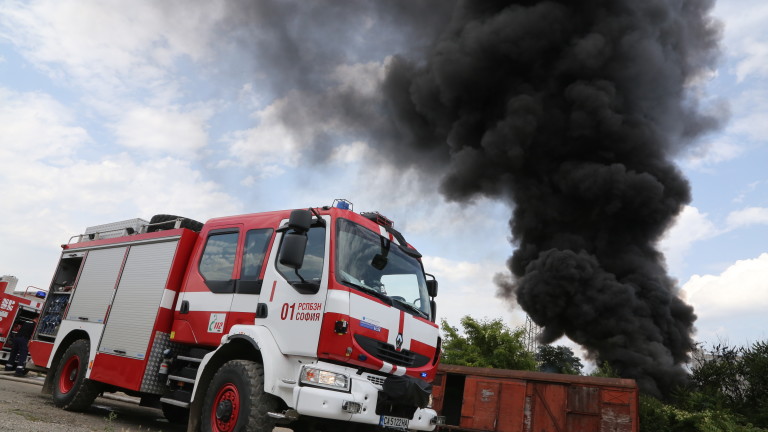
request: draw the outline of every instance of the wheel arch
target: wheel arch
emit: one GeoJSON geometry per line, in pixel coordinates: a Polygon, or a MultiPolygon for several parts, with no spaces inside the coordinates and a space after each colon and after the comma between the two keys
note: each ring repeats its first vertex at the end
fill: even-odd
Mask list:
{"type": "Polygon", "coordinates": [[[84,330],[78,329],[70,332],[60,341],[51,359],[43,386],[42,393],[47,394],[53,394],[53,384],[55,372],[64,353],[69,347],[73,343],[78,340],[83,339],[87,340],[91,346],[91,351],[93,351],[93,347],[88,332],[84,330]]]}
{"type": "Polygon", "coordinates": [[[269,359],[271,353],[268,347],[270,340],[274,346],[274,340],[270,335],[264,340],[255,332],[229,334],[225,342],[216,349],[204,357],[199,369],[190,405],[190,422],[187,430],[197,430],[199,423],[206,391],[209,383],[222,365],[231,360],[248,360],[260,363],[264,368],[265,390],[267,387],[268,377],[273,377],[274,362],[269,359]]]}

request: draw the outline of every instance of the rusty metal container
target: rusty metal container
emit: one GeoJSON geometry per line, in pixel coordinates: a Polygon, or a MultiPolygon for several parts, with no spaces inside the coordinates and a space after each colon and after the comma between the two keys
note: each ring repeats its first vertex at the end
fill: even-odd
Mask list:
{"type": "Polygon", "coordinates": [[[638,390],[635,380],[567,375],[537,372],[467,367],[441,364],[433,384],[433,406],[437,412],[446,417],[446,424],[439,427],[439,431],[496,432],[638,432],[638,390]]]}

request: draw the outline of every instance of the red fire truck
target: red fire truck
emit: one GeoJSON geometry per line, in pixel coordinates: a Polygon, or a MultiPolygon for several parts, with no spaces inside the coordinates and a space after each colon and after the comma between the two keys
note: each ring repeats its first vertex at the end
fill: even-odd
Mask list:
{"type": "Polygon", "coordinates": [[[0,278],[0,363],[6,363],[9,359],[12,348],[13,338],[18,327],[26,321],[30,321],[39,316],[45,293],[36,289],[31,291],[29,296],[15,294],[14,290],[17,280],[15,277],[5,275],[0,278]]]}
{"type": "Polygon", "coordinates": [[[90,228],[65,244],[30,351],[34,364],[49,371],[42,391],[51,393],[55,404],[67,410],[84,410],[100,392],[117,390],[141,397],[144,404],[159,403],[169,421],[188,422],[188,431],[271,431],[275,424],[284,424],[296,431],[360,431],[386,429],[433,430],[439,419],[431,406],[431,381],[435,375],[441,346],[435,317],[437,282],[423,270],[419,254],[394,227],[392,222],[378,213],[355,213],[347,200],[336,200],[332,206],[217,218],[204,223],[168,215],[157,215],[148,222],[138,219],[90,228]]]}

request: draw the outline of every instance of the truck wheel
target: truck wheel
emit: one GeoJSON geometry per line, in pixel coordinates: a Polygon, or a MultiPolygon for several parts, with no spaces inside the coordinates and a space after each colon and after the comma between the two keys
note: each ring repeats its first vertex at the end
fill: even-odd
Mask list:
{"type": "Polygon", "coordinates": [[[203,432],[271,432],[275,426],[275,420],[268,416],[268,412],[276,411],[279,403],[275,397],[264,392],[264,374],[262,365],[252,361],[242,360],[231,360],[223,365],[214,376],[210,383],[203,403],[201,424],[203,432]]]}
{"type": "Polygon", "coordinates": [[[202,231],[203,223],[197,221],[192,219],[171,215],[163,214],[159,214],[153,216],[150,220],[150,224],[146,232],[152,232],[174,228],[176,219],[181,219],[180,227],[189,229],[196,232],[202,231]],[[169,223],[161,224],[163,222],[167,222],[169,223]]]}
{"type": "Polygon", "coordinates": [[[161,403],[161,406],[164,417],[170,422],[168,423],[183,425],[188,423],[189,415],[189,409],[178,406],[165,403],[161,403]]]}
{"type": "Polygon", "coordinates": [[[78,339],[69,346],[60,360],[54,376],[53,401],[56,406],[71,411],[82,411],[88,408],[101,391],[101,384],[85,378],[90,351],[89,340],[78,339]]]}

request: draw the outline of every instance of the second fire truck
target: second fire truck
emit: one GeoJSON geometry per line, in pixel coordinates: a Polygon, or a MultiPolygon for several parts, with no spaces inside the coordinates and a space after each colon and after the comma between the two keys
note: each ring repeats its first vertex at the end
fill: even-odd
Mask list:
{"type": "MultiPolygon", "coordinates": [[[[26,290],[22,292],[14,291],[18,280],[14,276],[4,275],[0,277],[0,363],[4,364],[10,360],[10,363],[14,363],[9,357],[13,350],[13,340],[17,330],[23,323],[31,321],[38,317],[45,297],[45,292],[41,291],[33,287],[30,287],[26,290]],[[35,289],[30,292],[29,288],[35,289]]],[[[22,363],[26,362],[25,358],[22,363]]]]}

